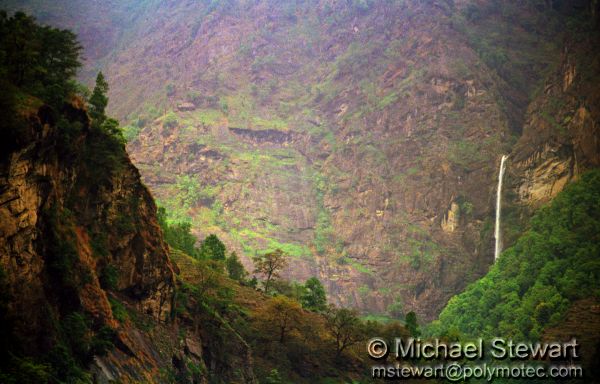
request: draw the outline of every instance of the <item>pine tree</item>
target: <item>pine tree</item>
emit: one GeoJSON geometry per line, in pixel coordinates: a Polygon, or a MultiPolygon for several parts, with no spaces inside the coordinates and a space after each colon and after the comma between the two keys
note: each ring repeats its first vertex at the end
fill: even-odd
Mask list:
{"type": "Polygon", "coordinates": [[[96,79],[96,83],[93,91],[91,96],[89,100],[89,112],[91,119],[92,117],[94,127],[99,127],[103,124],[107,117],[105,112],[108,102],[107,91],[108,93],[108,84],[103,75],[102,72],[99,72],[96,79]]]}
{"type": "Polygon", "coordinates": [[[226,267],[229,277],[233,279],[238,281],[242,281],[246,277],[247,273],[240,261],[236,253],[232,252],[230,256],[226,261],[226,267]]]}
{"type": "Polygon", "coordinates": [[[226,248],[225,246],[216,235],[212,234],[205,238],[200,247],[200,254],[202,258],[206,259],[210,259],[220,261],[225,261],[225,254],[226,248]]]}
{"type": "Polygon", "coordinates": [[[411,311],[406,315],[405,322],[406,327],[410,332],[413,337],[419,337],[421,334],[418,327],[417,318],[415,312],[411,311]]]}

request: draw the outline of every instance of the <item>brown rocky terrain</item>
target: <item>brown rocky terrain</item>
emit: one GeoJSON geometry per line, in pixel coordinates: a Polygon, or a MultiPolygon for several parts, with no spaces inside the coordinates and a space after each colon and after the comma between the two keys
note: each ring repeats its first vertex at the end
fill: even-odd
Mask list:
{"type": "Polygon", "coordinates": [[[597,78],[600,73],[599,57],[597,52],[590,51],[590,47],[598,43],[598,35],[579,34],[566,43],[557,66],[545,81],[539,93],[530,104],[527,111],[522,135],[511,152],[507,176],[509,187],[506,194],[508,209],[507,225],[504,229],[509,241],[514,239],[523,231],[523,224],[532,211],[549,202],[570,182],[577,179],[579,175],[587,170],[600,166],[600,103],[597,78]]]}
{"type": "MultiPolygon", "coordinates": [[[[156,206],[152,197],[140,180],[139,173],[126,156],[123,148],[116,147],[117,163],[106,162],[110,152],[102,152],[95,144],[105,139],[92,131],[86,112],[77,100],[60,114],[32,99],[20,118],[25,122],[14,128],[19,134],[12,152],[3,154],[0,172],[0,257],[3,301],[8,299],[7,313],[2,314],[3,321],[9,321],[10,329],[2,330],[11,336],[4,346],[38,358],[49,352],[56,354],[63,336],[60,324],[66,324],[81,313],[89,319],[89,332],[96,338],[108,329],[115,330],[111,342],[114,346],[108,353],[95,355],[90,368],[95,383],[107,383],[118,378],[122,382],[172,382],[169,373],[184,374],[191,363],[203,367],[202,337],[192,328],[173,320],[176,280],[156,216],[156,206]],[[65,139],[65,126],[77,127],[76,134],[65,139]],[[123,321],[125,309],[130,320],[123,321]]],[[[239,353],[239,360],[231,359],[237,364],[250,364],[248,347],[229,345],[228,350],[239,353]]],[[[245,382],[253,382],[252,367],[240,371],[245,382]]],[[[213,359],[213,368],[221,366],[222,362],[213,359]]]]}

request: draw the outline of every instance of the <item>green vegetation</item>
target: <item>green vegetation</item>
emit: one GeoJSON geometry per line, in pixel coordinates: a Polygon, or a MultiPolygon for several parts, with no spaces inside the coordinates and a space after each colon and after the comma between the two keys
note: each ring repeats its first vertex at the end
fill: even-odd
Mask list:
{"type": "Polygon", "coordinates": [[[129,315],[126,309],[121,302],[120,303],[117,299],[110,297],[109,296],[109,301],[111,308],[112,313],[114,318],[121,323],[125,323],[129,318],[129,315]]]}
{"type": "Polygon", "coordinates": [[[236,253],[233,251],[226,261],[226,269],[229,277],[234,280],[239,281],[244,281],[247,275],[247,272],[244,267],[241,263],[236,253]]]}
{"type": "Polygon", "coordinates": [[[462,167],[467,169],[475,163],[480,162],[486,159],[485,153],[482,153],[482,149],[479,144],[470,141],[464,140],[459,140],[451,143],[449,149],[448,156],[449,160],[462,167]]]}
{"type": "Polygon", "coordinates": [[[111,265],[106,265],[103,269],[100,276],[100,280],[101,286],[105,289],[115,290],[117,287],[119,279],[119,275],[118,270],[115,266],[111,265]]]}
{"type": "Polygon", "coordinates": [[[310,257],[311,253],[310,249],[305,245],[293,243],[285,243],[271,237],[269,228],[264,229],[260,233],[247,228],[245,228],[239,231],[234,228],[232,228],[229,233],[231,237],[243,247],[244,252],[247,256],[252,257],[259,253],[270,252],[279,249],[289,256],[296,258],[305,258],[310,257]],[[266,248],[261,250],[259,247],[266,248]]]}
{"type": "MultiPolygon", "coordinates": [[[[249,281],[237,281],[227,278],[222,271],[214,269],[210,260],[192,258],[176,250],[170,255],[180,271],[178,277],[181,287],[177,295],[175,312],[203,333],[203,340],[210,343],[212,353],[224,358],[229,348],[234,346],[253,349],[255,373],[261,382],[298,382],[307,364],[316,364],[310,372],[318,378],[332,373],[331,368],[344,361],[359,361],[365,356],[360,345],[369,335],[378,334],[389,336],[408,333],[397,322],[385,325],[372,321],[362,321],[354,310],[327,307],[322,284],[315,278],[308,279],[304,285],[274,279],[277,269],[267,267],[269,259],[280,260],[286,256],[279,252],[274,255],[265,255],[265,277],[272,270],[270,282],[263,283],[270,296],[257,292],[249,281]]],[[[335,368],[334,372],[341,378],[348,373],[335,368]]],[[[362,375],[362,372],[355,372],[354,377],[362,375]]]]}
{"type": "Polygon", "coordinates": [[[9,18],[5,11],[0,11],[0,72],[3,89],[10,84],[33,96],[38,97],[56,108],[60,108],[69,95],[75,92],[76,88],[73,79],[80,65],[79,56],[81,49],[74,34],[70,31],[38,25],[33,18],[21,12],[16,13],[9,18]]]}
{"type": "MultiPolygon", "coordinates": [[[[106,94],[108,90],[108,84],[101,72],[97,75],[96,84],[88,104],[92,121],[90,130],[86,136],[83,151],[82,162],[84,166],[77,182],[82,185],[106,186],[112,182],[113,177],[124,169],[126,161],[125,140],[118,121],[107,116],[105,112],[108,102],[106,94]]],[[[81,133],[81,127],[77,121],[73,123],[65,121],[59,121],[59,127],[62,128],[63,141],[70,152],[74,143],[73,136],[81,133]]],[[[126,226],[131,224],[128,218],[119,217],[123,220],[119,223],[126,226]]]]}
{"type": "Polygon", "coordinates": [[[165,209],[168,209],[170,218],[175,221],[182,222],[189,220],[189,209],[197,205],[201,197],[201,189],[200,184],[197,178],[187,175],[178,175],[175,184],[170,185],[170,190],[172,197],[165,201],[164,202],[165,209]]]}
{"type": "MultiPolygon", "coordinates": [[[[74,34],[69,31],[38,25],[33,18],[18,11],[10,18],[5,11],[0,11],[0,87],[2,91],[0,97],[0,108],[3,118],[0,124],[0,153],[2,157],[10,153],[26,134],[25,122],[19,118],[21,110],[33,107],[37,108],[44,102],[49,108],[43,113],[49,118],[55,118],[65,102],[69,100],[79,89],[73,78],[80,65],[79,58],[80,47],[74,34]]],[[[57,125],[68,128],[60,139],[61,146],[72,145],[71,141],[81,128],[76,124],[68,122],[60,115],[57,125]]]]}
{"type": "Polygon", "coordinates": [[[225,246],[216,235],[212,234],[205,238],[202,242],[200,246],[199,253],[200,258],[213,260],[218,261],[225,261],[225,256],[226,248],[225,246]]]}
{"type": "Polygon", "coordinates": [[[96,78],[96,82],[91,96],[89,100],[89,113],[93,123],[96,127],[100,127],[104,123],[107,118],[105,111],[108,104],[108,99],[107,95],[108,89],[108,84],[103,76],[102,72],[99,72],[96,78]]]}
{"type": "Polygon", "coordinates": [[[221,111],[213,109],[202,109],[194,111],[192,116],[193,120],[198,122],[204,125],[208,125],[209,126],[214,125],[220,121],[224,117],[221,111]]]}
{"type": "Polygon", "coordinates": [[[162,120],[163,127],[169,129],[174,128],[178,126],[179,122],[177,115],[172,111],[171,111],[165,115],[162,120]]]}
{"type": "Polygon", "coordinates": [[[337,308],[331,307],[325,315],[326,317],[326,327],[333,336],[335,341],[335,354],[336,358],[340,357],[343,351],[360,341],[364,340],[363,328],[361,330],[361,323],[356,311],[351,309],[343,308],[337,308]]]}
{"type": "Polygon", "coordinates": [[[598,261],[600,225],[600,171],[594,170],[583,175],[579,181],[569,185],[547,206],[540,209],[532,218],[530,229],[518,239],[515,245],[504,251],[497,262],[485,277],[470,285],[465,292],[452,298],[436,322],[431,326],[431,332],[440,335],[453,335],[460,334],[470,337],[493,337],[501,335],[523,340],[538,340],[544,328],[558,324],[563,318],[570,304],[579,299],[600,294],[600,265],[598,261]]]}
{"type": "Polygon", "coordinates": [[[419,337],[421,333],[418,326],[417,318],[415,313],[411,311],[411,312],[407,313],[407,314],[405,318],[405,326],[410,333],[413,337],[417,338],[419,337]]]}
{"type": "Polygon", "coordinates": [[[214,234],[210,234],[196,247],[197,239],[191,232],[191,224],[188,222],[174,222],[167,217],[166,211],[163,207],[159,207],[157,214],[158,220],[164,235],[164,240],[171,248],[185,253],[197,259],[205,260],[214,262],[212,266],[220,270],[225,266],[233,279],[240,280],[245,276],[245,272],[235,252],[228,258],[226,256],[226,247],[218,237],[214,234]]]}
{"type": "Polygon", "coordinates": [[[316,312],[325,311],[327,302],[325,290],[320,280],[315,277],[311,277],[305,282],[304,287],[304,291],[300,299],[302,304],[302,307],[316,312]]]}
{"type": "Polygon", "coordinates": [[[191,224],[188,222],[181,222],[169,223],[165,208],[159,206],[157,213],[157,217],[163,233],[165,242],[171,247],[182,251],[191,256],[198,257],[199,255],[199,251],[195,245],[197,240],[191,233],[191,224]]]}
{"type": "Polygon", "coordinates": [[[329,184],[327,179],[319,173],[315,173],[313,176],[317,201],[317,205],[318,211],[317,216],[317,220],[314,233],[314,244],[316,249],[319,254],[324,254],[331,242],[333,234],[333,230],[330,217],[330,214],[324,205],[324,197],[329,184]]]}
{"type": "Polygon", "coordinates": [[[134,125],[127,125],[123,127],[122,128],[123,136],[126,141],[130,142],[134,141],[138,137],[141,130],[140,126],[134,125]]]}
{"type": "Polygon", "coordinates": [[[388,314],[394,318],[399,319],[403,317],[404,313],[404,306],[401,299],[397,298],[394,302],[387,306],[386,310],[388,314]]]}

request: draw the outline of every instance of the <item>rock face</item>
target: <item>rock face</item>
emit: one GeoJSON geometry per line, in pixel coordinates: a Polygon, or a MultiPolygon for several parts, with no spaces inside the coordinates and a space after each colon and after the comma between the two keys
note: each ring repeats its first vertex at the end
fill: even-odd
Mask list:
{"type": "MultiPolygon", "coordinates": [[[[15,124],[9,153],[3,153],[0,162],[0,264],[3,304],[7,301],[7,313],[2,315],[2,321],[10,320],[3,334],[11,336],[6,346],[26,356],[43,358],[67,337],[61,327],[75,315],[89,320],[87,332],[95,337],[102,330],[111,329],[114,335],[110,340],[113,346],[104,354],[95,354],[87,367],[96,383],[125,382],[171,383],[174,376],[182,383],[205,383],[209,371],[224,370],[223,379],[254,384],[250,347],[243,341],[217,345],[195,319],[177,319],[174,313],[176,283],[174,272],[156,215],[156,205],[118,138],[91,127],[85,108],[75,99],[59,113],[44,105],[23,109],[19,124],[15,124]],[[233,355],[225,363],[218,353],[224,349],[233,355]],[[208,369],[204,361],[211,361],[208,369]]],[[[241,339],[238,334],[231,330],[223,332],[233,340],[241,339]]]]}
{"type": "MultiPolygon", "coordinates": [[[[101,276],[105,267],[111,265],[119,277],[115,287],[139,302],[140,309],[158,319],[164,320],[170,311],[173,291],[173,274],[155,215],[156,207],[148,191],[141,183],[138,170],[124,158],[121,170],[113,175],[107,185],[87,183],[83,179],[89,176],[94,177],[93,170],[84,170],[82,153],[61,154],[54,150],[61,135],[57,126],[49,123],[42,106],[37,114],[29,116],[30,123],[26,131],[27,140],[22,146],[6,156],[7,161],[2,163],[0,218],[2,229],[0,238],[1,262],[18,302],[30,307],[33,301],[44,300],[43,286],[48,270],[47,241],[44,231],[52,231],[63,226],[71,230],[80,263],[90,270],[93,276],[101,276]],[[74,216],[51,223],[49,217],[67,211],[74,216]],[[93,239],[93,235],[104,236],[93,239]]],[[[70,121],[82,125],[81,134],[71,139],[74,146],[86,146],[86,140],[94,139],[85,133],[89,129],[85,111],[69,105],[67,113],[80,119],[70,121]]],[[[98,278],[93,278],[80,298],[83,303],[102,299],[99,287],[98,278]]],[[[22,312],[26,316],[31,314],[22,312]]]]}
{"type": "MultiPolygon", "coordinates": [[[[180,219],[190,215],[200,238],[214,232],[247,259],[257,251],[279,246],[293,257],[285,277],[300,280],[316,275],[324,282],[333,303],[358,307],[368,312],[385,313],[389,304],[396,301],[430,319],[453,292],[459,291],[469,279],[483,273],[492,257],[489,238],[480,233],[490,212],[497,160],[506,149],[511,132],[508,118],[520,105],[504,111],[499,102],[510,87],[487,67],[460,31],[449,22],[453,14],[462,14],[462,6],[419,4],[402,6],[378,5],[366,10],[321,4],[296,10],[301,17],[287,17],[282,9],[260,2],[238,14],[215,11],[184,45],[165,41],[162,32],[147,40],[145,51],[178,44],[179,65],[195,70],[173,72],[173,84],[191,88],[206,96],[196,112],[177,112],[178,128],[165,127],[164,117],[146,126],[128,148],[157,199],[180,219]],[[247,42],[234,38],[241,33],[252,37],[247,42]],[[221,95],[218,104],[209,100],[211,95],[221,95]],[[315,26],[329,18],[334,21],[322,27],[315,26]],[[202,191],[189,194],[190,186],[202,191]],[[304,31],[295,36],[296,27],[304,31]]],[[[107,67],[109,75],[127,82],[131,78],[115,66],[107,67]]],[[[170,10],[156,9],[157,14],[166,17],[170,10]]],[[[119,98],[124,89],[117,87],[113,96],[119,98]]],[[[201,10],[189,4],[189,15],[201,10]]]]}
{"type": "MultiPolygon", "coordinates": [[[[156,207],[150,194],[141,183],[139,174],[121,149],[120,168],[106,179],[101,178],[102,169],[90,169],[88,154],[93,150],[89,142],[100,139],[91,133],[86,112],[76,103],[68,105],[60,116],[44,105],[35,112],[25,112],[25,122],[12,152],[3,154],[0,171],[0,264],[10,299],[8,315],[16,325],[13,333],[20,340],[28,340],[23,345],[25,352],[33,356],[45,353],[47,348],[55,342],[57,335],[56,321],[72,311],[83,311],[94,324],[115,328],[119,325],[114,318],[108,298],[112,294],[120,295],[136,309],[157,322],[163,322],[170,316],[174,291],[174,275],[156,218],[156,207]],[[65,124],[78,128],[76,134],[65,140],[65,124]],[[113,274],[112,293],[107,292],[106,280],[108,270],[113,274]],[[67,119],[58,127],[56,117],[67,119]]],[[[128,340],[136,336],[135,330],[121,328],[118,332],[119,345],[131,347],[113,351],[112,356],[129,352],[129,360],[138,361],[126,372],[121,372],[123,378],[134,377],[145,370],[142,366],[143,349],[128,340]]],[[[145,362],[156,367],[160,359],[150,358],[145,362]]],[[[99,366],[107,366],[102,358],[95,358],[99,366]]],[[[144,340],[146,336],[138,335],[137,340],[144,340]]],[[[102,374],[96,377],[103,383],[102,374]]]]}
{"type": "MultiPolygon", "coordinates": [[[[176,220],[190,218],[198,238],[214,232],[248,262],[253,253],[278,246],[293,258],[285,277],[301,280],[316,274],[325,284],[332,302],[384,314],[391,303],[403,302],[404,312],[415,310],[420,317],[433,318],[449,297],[486,272],[493,259],[493,204],[500,156],[511,152],[508,172],[510,191],[531,207],[544,203],[576,175],[583,163],[593,167],[597,150],[596,98],[580,104],[574,96],[596,83],[584,80],[590,63],[576,64],[578,54],[562,53],[568,16],[598,7],[596,2],[565,1],[537,4],[514,1],[448,1],[348,3],[322,0],[311,2],[234,2],[222,7],[182,1],[141,5],[138,14],[146,15],[120,28],[127,31],[102,67],[112,85],[113,113],[138,125],[141,134],[127,146],[147,185],[176,220]],[[547,120],[543,112],[565,98],[561,119],[575,135],[571,141],[550,133],[555,125],[547,120]],[[561,74],[529,105],[548,69],[562,62],[561,74]],[[178,108],[183,99],[197,109],[178,108]]],[[[118,19],[119,12],[131,13],[117,5],[105,11],[108,18],[118,19]]],[[[52,10],[46,9],[43,17],[52,20],[52,10]]],[[[90,47],[105,44],[89,38],[90,47]]],[[[515,196],[505,196],[507,202],[516,201],[515,196]]]]}
{"type": "Polygon", "coordinates": [[[532,207],[537,207],[551,200],[565,185],[587,169],[600,166],[600,93],[598,89],[598,77],[600,70],[598,63],[593,61],[599,54],[587,52],[587,45],[580,42],[570,42],[563,51],[560,64],[557,69],[546,82],[543,93],[534,100],[529,108],[523,134],[513,151],[514,155],[512,175],[516,178],[514,187],[519,203],[532,207]]]}

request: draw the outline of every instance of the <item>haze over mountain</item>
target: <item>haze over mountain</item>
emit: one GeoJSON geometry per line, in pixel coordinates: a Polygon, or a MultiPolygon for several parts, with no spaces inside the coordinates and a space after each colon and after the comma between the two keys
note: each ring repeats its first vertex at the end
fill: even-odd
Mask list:
{"type": "Polygon", "coordinates": [[[279,247],[295,258],[285,275],[298,280],[319,275],[333,301],[375,313],[387,313],[391,305],[432,319],[452,294],[486,272],[493,261],[494,196],[500,156],[510,154],[508,170],[511,186],[506,195],[505,245],[509,245],[526,221],[519,208],[547,201],[579,172],[598,163],[597,96],[579,68],[578,27],[575,20],[585,20],[585,2],[561,2],[371,1],[101,2],[84,1],[44,3],[24,1],[18,4],[45,21],[76,29],[85,47],[84,80],[102,68],[111,85],[109,110],[130,127],[128,151],[153,194],[175,220],[190,220],[199,239],[214,232],[245,258],[246,266],[254,253],[279,247]],[[583,88],[576,101],[568,98],[574,87],[583,88]],[[559,135],[564,128],[572,137],[559,135]]]}
{"type": "Polygon", "coordinates": [[[26,0],[0,2],[0,45],[0,283],[0,382],[5,383],[352,383],[372,382],[369,358],[363,344],[372,337],[456,340],[502,337],[529,342],[579,340],[583,359],[557,363],[583,367],[585,380],[597,377],[600,358],[600,32],[600,3],[594,0],[544,1],[201,0],[140,1],[26,0]]]}

